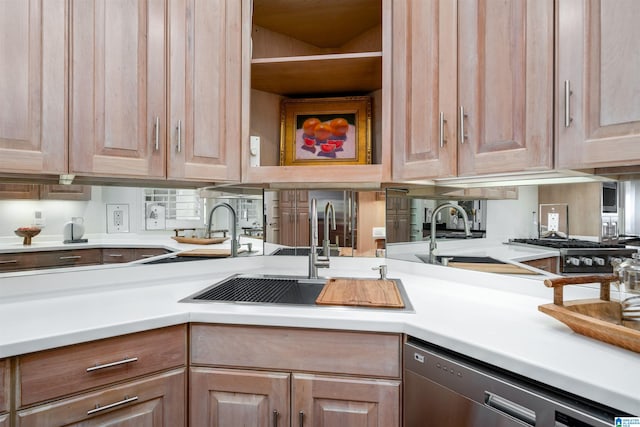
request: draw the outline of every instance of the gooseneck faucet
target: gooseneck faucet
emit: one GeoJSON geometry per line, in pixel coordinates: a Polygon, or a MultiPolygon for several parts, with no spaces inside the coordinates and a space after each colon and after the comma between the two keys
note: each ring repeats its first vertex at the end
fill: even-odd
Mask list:
{"type": "Polygon", "coordinates": [[[235,211],[232,206],[227,203],[221,203],[214,205],[209,214],[208,221],[208,237],[211,238],[212,228],[212,222],[213,214],[218,208],[223,207],[230,211],[231,218],[232,222],[231,229],[231,257],[237,257],[238,250],[237,231],[236,224],[237,220],[237,216],[235,211]]]}
{"type": "Polygon", "coordinates": [[[333,205],[330,201],[325,205],[324,216],[324,231],[323,250],[323,254],[328,260],[330,257],[330,249],[329,226],[329,221],[331,218],[332,226],[332,230],[336,230],[335,210],[333,205]],[[328,215],[331,214],[331,217],[328,215]]]}
{"type": "Polygon", "coordinates": [[[429,262],[433,265],[436,261],[436,257],[435,250],[437,249],[436,236],[436,221],[437,215],[441,210],[449,208],[453,208],[460,212],[462,215],[464,223],[465,236],[470,237],[471,235],[468,217],[464,209],[460,206],[456,204],[450,203],[445,203],[435,208],[432,214],[431,219],[431,232],[430,237],[429,258],[429,262]]]}
{"type": "Polygon", "coordinates": [[[310,205],[310,244],[308,276],[309,279],[318,279],[318,268],[327,268],[330,266],[328,257],[324,256],[319,256],[317,252],[318,246],[318,227],[317,204],[317,200],[313,198],[310,205]]]}

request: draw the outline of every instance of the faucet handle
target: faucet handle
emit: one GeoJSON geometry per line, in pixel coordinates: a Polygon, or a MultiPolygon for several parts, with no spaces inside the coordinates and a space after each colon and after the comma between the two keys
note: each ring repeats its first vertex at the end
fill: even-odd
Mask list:
{"type": "Polygon", "coordinates": [[[387,278],[387,265],[383,264],[377,267],[372,267],[372,270],[378,270],[380,273],[380,280],[386,280],[387,278]]]}

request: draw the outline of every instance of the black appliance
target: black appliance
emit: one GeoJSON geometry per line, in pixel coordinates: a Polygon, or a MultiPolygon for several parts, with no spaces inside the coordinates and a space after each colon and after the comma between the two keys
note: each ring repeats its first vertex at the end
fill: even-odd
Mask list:
{"type": "Polygon", "coordinates": [[[618,184],[615,182],[606,182],[602,184],[602,213],[618,213],[618,184]]]}
{"type": "Polygon", "coordinates": [[[634,249],[627,249],[623,244],[594,242],[576,239],[510,239],[508,243],[513,244],[527,245],[550,248],[559,250],[559,267],[558,271],[562,274],[576,273],[587,274],[585,273],[608,274],[613,273],[613,268],[611,262],[615,259],[627,258],[638,251],[634,249]]]}

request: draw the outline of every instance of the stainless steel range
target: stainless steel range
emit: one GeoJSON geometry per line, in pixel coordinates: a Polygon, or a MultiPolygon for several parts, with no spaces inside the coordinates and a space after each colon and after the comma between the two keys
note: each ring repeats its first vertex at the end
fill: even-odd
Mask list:
{"type": "Polygon", "coordinates": [[[601,243],[576,239],[510,239],[508,243],[513,244],[542,247],[558,249],[560,258],[559,263],[559,271],[561,274],[578,273],[613,273],[612,261],[631,257],[631,254],[636,253],[637,249],[627,249],[624,245],[620,244],[601,243]]]}

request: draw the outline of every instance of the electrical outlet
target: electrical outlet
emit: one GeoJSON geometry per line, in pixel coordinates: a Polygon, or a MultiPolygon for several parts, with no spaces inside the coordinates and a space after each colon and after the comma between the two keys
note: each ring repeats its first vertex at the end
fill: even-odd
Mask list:
{"type": "Polygon", "coordinates": [[[129,206],[126,204],[107,204],[107,233],[118,233],[129,232],[129,206]]]}
{"type": "Polygon", "coordinates": [[[43,228],[45,227],[46,223],[44,215],[42,211],[34,211],[33,225],[38,227],[43,228]]]}

